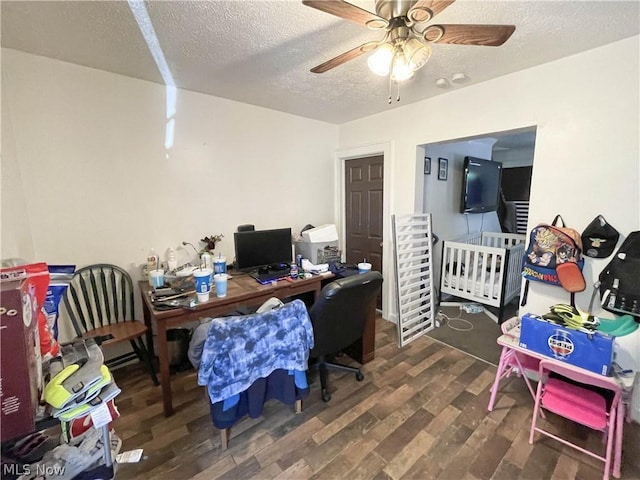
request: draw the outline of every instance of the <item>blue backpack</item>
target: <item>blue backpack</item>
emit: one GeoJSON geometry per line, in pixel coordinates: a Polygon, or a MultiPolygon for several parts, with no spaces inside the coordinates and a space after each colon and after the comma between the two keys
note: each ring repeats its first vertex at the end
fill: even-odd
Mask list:
{"type": "Polygon", "coordinates": [[[551,224],[540,224],[531,230],[527,249],[523,258],[522,275],[526,280],[521,306],[525,305],[528,292],[529,281],[534,281],[562,287],[571,293],[571,305],[574,305],[574,292],[585,290],[584,279],[581,272],[584,265],[584,259],[582,255],[582,244],[580,234],[573,229],[565,227],[562,217],[558,214],[551,224]]]}

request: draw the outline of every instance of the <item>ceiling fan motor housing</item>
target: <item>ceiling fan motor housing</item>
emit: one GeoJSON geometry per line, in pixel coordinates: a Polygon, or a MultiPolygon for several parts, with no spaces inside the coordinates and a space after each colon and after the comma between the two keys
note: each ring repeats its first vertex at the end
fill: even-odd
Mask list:
{"type": "Polygon", "coordinates": [[[406,41],[410,37],[412,32],[410,28],[405,23],[402,18],[395,18],[391,23],[389,35],[389,40],[394,44],[406,41]]]}
{"type": "Polygon", "coordinates": [[[389,19],[406,16],[408,11],[416,4],[416,0],[376,0],[375,9],[377,14],[384,18],[389,19]]]}

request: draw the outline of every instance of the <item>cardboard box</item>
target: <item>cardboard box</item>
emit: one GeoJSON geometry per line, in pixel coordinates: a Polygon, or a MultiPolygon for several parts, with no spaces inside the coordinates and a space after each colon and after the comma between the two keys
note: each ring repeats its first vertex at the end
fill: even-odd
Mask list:
{"type": "Polygon", "coordinates": [[[0,355],[0,438],[4,441],[29,433],[34,430],[42,383],[42,371],[38,325],[38,312],[41,306],[38,300],[41,296],[43,287],[45,295],[48,282],[48,273],[31,277],[26,268],[13,268],[0,270],[0,355]]]}
{"type": "Polygon", "coordinates": [[[614,348],[614,337],[598,332],[588,334],[582,331],[572,330],[548,321],[528,312],[521,318],[520,346],[544,355],[585,369],[606,376],[610,374],[614,348]]]}

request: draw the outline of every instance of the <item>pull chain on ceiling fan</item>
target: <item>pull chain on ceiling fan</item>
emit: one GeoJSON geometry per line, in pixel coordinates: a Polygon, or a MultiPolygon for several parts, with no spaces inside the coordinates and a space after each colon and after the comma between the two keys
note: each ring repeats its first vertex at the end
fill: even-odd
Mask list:
{"type": "Polygon", "coordinates": [[[312,73],[323,73],[366,53],[372,53],[368,59],[369,68],[373,73],[383,76],[390,75],[390,85],[411,78],[415,72],[425,65],[431,56],[431,43],[488,46],[499,46],[508,40],[515,30],[514,25],[483,25],[463,24],[421,25],[430,21],[456,0],[376,0],[376,14],[342,0],[302,0],[302,4],[351,21],[374,30],[385,30],[385,35],[381,40],[364,43],[311,69],[312,73]]]}

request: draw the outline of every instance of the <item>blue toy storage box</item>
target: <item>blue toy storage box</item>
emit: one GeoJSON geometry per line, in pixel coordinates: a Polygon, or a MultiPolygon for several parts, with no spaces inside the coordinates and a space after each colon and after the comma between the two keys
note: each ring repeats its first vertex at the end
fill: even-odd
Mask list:
{"type": "Polygon", "coordinates": [[[519,345],[524,348],[605,376],[610,374],[613,354],[614,337],[598,332],[588,334],[582,331],[572,330],[548,321],[531,313],[526,313],[521,320],[521,329],[519,345]]]}

